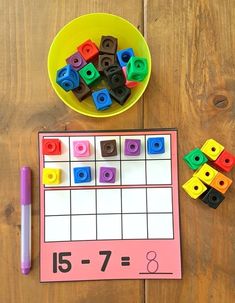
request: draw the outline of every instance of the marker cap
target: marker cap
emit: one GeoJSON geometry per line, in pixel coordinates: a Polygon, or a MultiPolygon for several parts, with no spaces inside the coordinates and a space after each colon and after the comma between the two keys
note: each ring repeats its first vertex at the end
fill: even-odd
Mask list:
{"type": "Polygon", "coordinates": [[[20,201],[21,205],[27,205],[31,204],[31,169],[28,167],[25,166],[21,168],[20,172],[21,192],[20,201]]]}

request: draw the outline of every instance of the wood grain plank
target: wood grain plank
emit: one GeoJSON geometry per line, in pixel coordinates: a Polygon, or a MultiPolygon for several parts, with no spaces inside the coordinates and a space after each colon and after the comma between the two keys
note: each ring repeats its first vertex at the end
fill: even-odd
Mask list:
{"type": "Polygon", "coordinates": [[[142,111],[143,105],[141,101],[127,112],[117,117],[99,120],[85,117],[70,110],[60,101],[51,88],[47,74],[47,54],[53,38],[61,27],[74,18],[85,13],[98,12],[107,12],[119,15],[127,19],[142,30],[142,0],[119,1],[117,6],[116,1],[97,1],[56,0],[47,2],[34,0],[0,0],[1,24],[0,38],[1,42],[1,51],[0,62],[1,66],[0,81],[0,161],[1,165],[0,176],[1,180],[0,185],[0,230],[1,240],[0,301],[6,303],[19,302],[65,302],[69,303],[76,302],[90,303],[97,302],[143,302],[143,281],[109,281],[70,283],[39,284],[39,202],[38,177],[37,132],[41,130],[77,130],[131,128],[141,128],[143,121],[142,111]],[[26,164],[33,169],[33,201],[32,234],[33,242],[32,257],[33,267],[29,277],[23,277],[20,273],[20,227],[19,182],[19,167],[26,164]]]}
{"type": "MultiPolygon", "coordinates": [[[[144,97],[144,127],[177,127],[179,131],[179,158],[180,184],[184,183],[192,174],[181,159],[186,152],[195,147],[200,147],[205,140],[212,137],[225,145],[227,149],[234,153],[235,149],[234,137],[235,123],[235,20],[235,1],[223,0],[199,1],[145,0],[145,30],[152,55],[153,65],[152,75],[149,87],[144,97]]],[[[181,203],[181,228],[183,272],[183,281],[152,281],[146,282],[146,302],[150,303],[163,302],[218,302],[223,303],[235,301],[234,289],[235,285],[234,275],[235,265],[235,232],[233,215],[235,211],[234,196],[234,185],[226,195],[226,199],[217,210],[210,209],[198,201],[192,201],[181,189],[180,193],[181,203]]],[[[234,171],[228,175],[234,179],[234,171]]]]}

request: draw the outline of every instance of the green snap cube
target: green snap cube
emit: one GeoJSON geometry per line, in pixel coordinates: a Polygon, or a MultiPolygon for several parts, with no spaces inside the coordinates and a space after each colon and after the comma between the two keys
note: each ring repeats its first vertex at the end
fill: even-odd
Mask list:
{"type": "Polygon", "coordinates": [[[81,69],[79,71],[80,76],[82,77],[84,81],[87,85],[91,85],[97,80],[100,78],[100,74],[93,64],[91,63],[90,63],[86,65],[81,69]]]}
{"type": "Polygon", "coordinates": [[[199,148],[196,148],[194,149],[184,156],[184,160],[191,169],[195,170],[199,168],[201,166],[208,161],[207,157],[204,154],[199,148]]]}
{"type": "Polygon", "coordinates": [[[147,60],[144,58],[133,56],[129,59],[126,70],[127,74],[127,80],[131,81],[135,81],[140,82],[144,80],[148,73],[148,67],[147,60]]]}

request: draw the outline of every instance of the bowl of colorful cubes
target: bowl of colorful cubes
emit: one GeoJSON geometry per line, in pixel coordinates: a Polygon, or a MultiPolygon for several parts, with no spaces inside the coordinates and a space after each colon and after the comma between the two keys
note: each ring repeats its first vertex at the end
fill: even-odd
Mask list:
{"type": "Polygon", "coordinates": [[[48,71],[51,84],[56,93],[63,102],[72,109],[82,114],[93,117],[110,117],[121,113],[125,111],[135,104],[140,98],[146,89],[151,73],[151,58],[149,49],[146,41],[138,29],[129,22],[121,17],[110,14],[102,13],[95,13],[81,16],[73,20],[61,29],[54,39],[51,45],[48,56],[48,71]]]}

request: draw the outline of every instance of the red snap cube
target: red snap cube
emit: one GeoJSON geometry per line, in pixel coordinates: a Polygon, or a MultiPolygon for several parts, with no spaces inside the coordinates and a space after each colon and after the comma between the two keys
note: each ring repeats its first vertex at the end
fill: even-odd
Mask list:
{"type": "Polygon", "coordinates": [[[43,155],[61,155],[61,141],[58,139],[43,139],[42,143],[43,155]]]}
{"type": "Polygon", "coordinates": [[[77,48],[78,51],[87,62],[88,60],[88,62],[92,60],[99,55],[99,50],[95,43],[90,40],[87,40],[77,48]]]}
{"type": "Polygon", "coordinates": [[[215,163],[214,161],[215,166],[224,171],[227,172],[231,171],[233,167],[235,164],[235,158],[232,154],[225,150],[224,150],[216,160],[215,163]]]}

